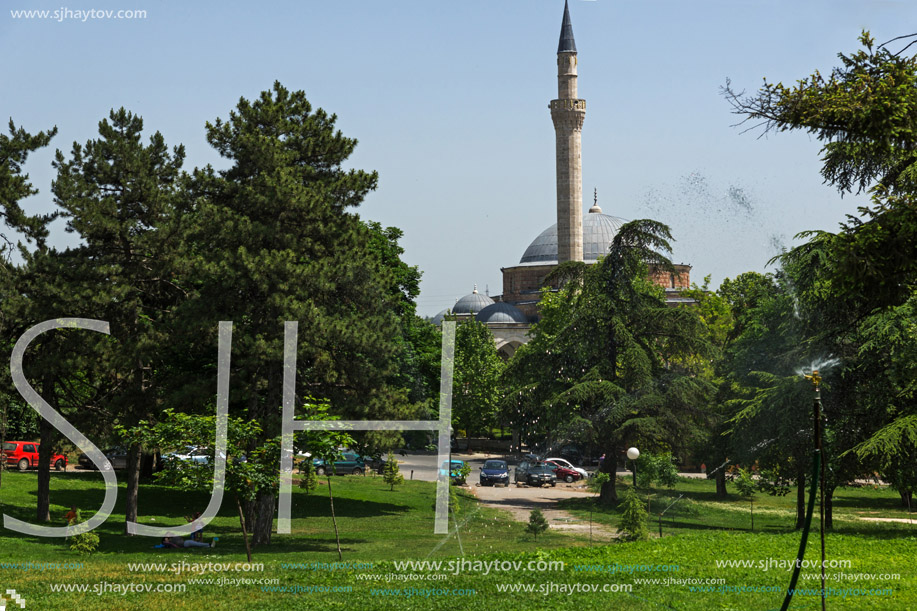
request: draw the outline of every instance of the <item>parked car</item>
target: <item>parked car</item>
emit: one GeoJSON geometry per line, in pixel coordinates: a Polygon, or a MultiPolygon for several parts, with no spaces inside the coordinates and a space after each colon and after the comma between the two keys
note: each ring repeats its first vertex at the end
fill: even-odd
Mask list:
{"type": "Polygon", "coordinates": [[[563,447],[558,454],[562,458],[573,464],[583,464],[584,456],[583,452],[576,446],[572,445],[568,445],[563,447]]]}
{"type": "MultiPolygon", "coordinates": [[[[126,469],[128,461],[128,453],[126,449],[121,447],[113,447],[102,451],[111,464],[113,469],[126,469]]],[[[87,469],[99,469],[85,453],[79,456],[78,461],[80,468],[87,469]]]]}
{"type": "MultiPolygon", "coordinates": [[[[465,473],[463,473],[465,465],[463,461],[456,459],[452,459],[451,462],[449,473],[452,483],[460,485],[465,483],[466,479],[465,473]]],[[[444,461],[440,468],[440,476],[444,475],[446,470],[446,464],[444,461]]]]}
{"type": "Polygon", "coordinates": [[[165,467],[175,467],[179,466],[183,463],[200,464],[211,464],[213,461],[213,451],[207,448],[196,446],[187,446],[179,451],[166,453],[161,456],[165,467]]]}
{"type": "Polygon", "coordinates": [[[559,467],[565,468],[577,472],[581,477],[576,479],[584,478],[588,478],[588,474],[586,470],[575,466],[565,459],[557,457],[550,457],[545,459],[545,462],[553,463],[559,467]]]}
{"type": "Polygon", "coordinates": [[[548,462],[547,464],[553,468],[555,475],[558,480],[563,480],[568,483],[572,483],[583,478],[580,473],[571,469],[554,465],[553,463],[548,462]]]}
{"type": "Polygon", "coordinates": [[[515,482],[517,486],[520,484],[534,486],[542,486],[548,484],[555,487],[557,478],[554,472],[555,466],[541,461],[533,462],[523,460],[516,468],[515,475],[515,482]]]}
{"type": "Polygon", "coordinates": [[[502,460],[487,460],[481,469],[479,482],[481,486],[489,485],[493,486],[499,484],[506,486],[509,484],[509,475],[507,463],[502,460]]]}
{"type": "Polygon", "coordinates": [[[313,463],[316,475],[320,476],[324,476],[329,473],[333,475],[346,474],[362,475],[366,467],[365,459],[353,451],[344,451],[338,459],[334,461],[333,465],[327,463],[321,459],[314,459],[313,463]]]}
{"type": "MultiPolygon", "coordinates": [[[[38,467],[40,444],[36,442],[20,441],[8,441],[3,443],[3,452],[6,458],[6,465],[16,465],[20,471],[24,471],[31,467],[38,467]]],[[[50,464],[59,471],[65,470],[67,464],[67,457],[61,454],[52,454],[50,464]]]]}

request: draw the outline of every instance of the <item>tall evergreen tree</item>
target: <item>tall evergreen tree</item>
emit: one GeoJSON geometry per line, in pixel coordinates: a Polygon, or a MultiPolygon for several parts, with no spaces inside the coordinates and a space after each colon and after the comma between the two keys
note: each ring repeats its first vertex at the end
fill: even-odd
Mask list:
{"type": "MultiPolygon", "coordinates": [[[[59,150],[54,164],[58,173],[52,188],[67,224],[66,229],[79,235],[83,244],[66,254],[66,263],[60,267],[70,299],[70,311],[61,313],[108,320],[113,341],[98,337],[87,338],[87,343],[95,345],[108,372],[108,407],[113,424],[131,426],[158,413],[163,403],[162,380],[167,368],[162,347],[175,343],[168,323],[173,309],[186,295],[174,272],[180,237],[181,212],[184,208],[182,163],[185,155],[181,145],[170,151],[159,131],[151,136],[148,144],[142,143],[143,119],[121,108],[99,123],[99,138],[82,145],[74,143],[69,160],[59,150]]],[[[127,475],[126,520],[136,522],[142,447],[136,442],[130,448],[127,475]]]]}
{"type": "MultiPolygon", "coordinates": [[[[211,362],[216,350],[216,325],[219,320],[234,320],[230,410],[260,422],[267,437],[278,435],[282,389],[284,321],[299,321],[297,406],[306,394],[330,402],[337,414],[357,418],[402,418],[416,415],[405,391],[394,388],[390,382],[398,349],[399,317],[405,308],[403,287],[410,283],[373,251],[374,233],[352,211],[377,184],[377,173],[342,169],[357,143],[335,129],[336,117],[312,106],[301,91],[291,92],[278,83],[253,101],[242,99],[226,121],[219,119],[207,125],[207,140],[230,164],[220,172],[209,167],[194,172],[194,218],[185,229],[184,273],[195,281],[194,298],[183,306],[181,314],[186,335],[197,339],[186,349],[191,366],[196,355],[211,362]]],[[[245,510],[255,545],[269,543],[275,502],[273,493],[264,490],[245,510]]],[[[189,376],[186,391],[204,396],[213,385],[202,387],[195,376],[189,376]]]]}
{"type": "Polygon", "coordinates": [[[671,238],[667,226],[647,219],[624,224],[615,237],[608,253],[597,265],[582,269],[564,268],[569,280],[559,293],[542,300],[542,320],[534,327],[532,341],[518,350],[509,367],[506,405],[514,412],[514,424],[549,435],[564,420],[577,425],[579,437],[587,436],[604,450],[606,457],[602,469],[612,477],[603,487],[599,500],[606,504],[618,502],[613,478],[618,456],[627,445],[639,445],[645,449],[684,450],[693,437],[700,434],[698,417],[709,400],[711,384],[701,372],[709,347],[701,319],[693,309],[667,307],[662,291],[648,279],[649,265],[670,269],[671,264],[662,252],[668,252],[671,238]]]}

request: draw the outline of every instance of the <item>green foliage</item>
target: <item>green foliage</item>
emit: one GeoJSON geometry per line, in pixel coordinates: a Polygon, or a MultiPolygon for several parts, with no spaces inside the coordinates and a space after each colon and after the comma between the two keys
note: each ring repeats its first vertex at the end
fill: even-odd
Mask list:
{"type": "MultiPolygon", "coordinates": [[[[517,350],[503,379],[508,389],[502,406],[512,422],[521,428],[530,443],[543,440],[574,439],[585,445],[601,446],[609,456],[616,456],[623,439],[644,445],[684,450],[704,434],[702,412],[709,403],[713,388],[708,376],[712,334],[696,309],[667,307],[662,290],[649,280],[650,266],[657,271],[674,269],[664,253],[670,251],[671,236],[667,226],[651,220],[638,220],[624,225],[615,237],[607,256],[595,265],[580,269],[573,265],[565,269],[566,283],[555,293],[545,288],[540,305],[542,319],[532,329],[530,342],[517,350]]],[[[707,312],[710,322],[717,318],[714,306],[707,312]]]]}
{"type": "Polygon", "coordinates": [[[47,224],[55,218],[55,214],[29,216],[18,202],[38,192],[29,181],[29,175],[23,172],[23,167],[30,153],[48,145],[57,132],[57,128],[31,135],[22,128],[17,128],[11,118],[9,124],[9,136],[0,133],[0,216],[7,227],[23,233],[28,239],[37,239],[41,244],[48,235],[47,224]]]}
{"type": "Polygon", "coordinates": [[[390,485],[390,490],[393,490],[395,485],[402,484],[404,481],[404,477],[400,472],[399,461],[395,458],[393,452],[388,452],[387,459],[383,467],[383,480],[390,485]]]}
{"type": "Polygon", "coordinates": [[[496,424],[497,407],[501,397],[499,383],[500,377],[504,369],[504,362],[497,353],[492,334],[485,324],[473,319],[458,325],[456,332],[453,404],[453,427],[467,431],[468,437],[482,434],[496,424]]]}
{"type": "MultiPolygon", "coordinates": [[[[817,71],[790,87],[766,82],[758,93],[744,98],[727,87],[725,93],[737,113],[762,122],[766,131],[805,130],[822,141],[822,176],[843,193],[870,191],[871,202],[841,224],[839,232],[811,231],[798,235],[808,241],[779,257],[784,269],[796,284],[801,331],[795,334],[795,344],[843,358],[843,369],[830,383],[836,391],[824,400],[830,426],[825,438],[836,447],[832,474],[854,476],[870,463],[873,469],[912,454],[917,446],[917,429],[912,372],[902,375],[914,360],[913,303],[917,280],[917,118],[913,110],[917,104],[917,56],[904,53],[914,42],[911,34],[877,46],[867,31],[860,35],[861,49],[851,54],[839,54],[840,64],[826,78],[817,71]]],[[[764,368],[736,368],[747,372],[764,368]]]]}
{"type": "Polygon", "coordinates": [[[678,472],[675,458],[669,453],[664,453],[654,454],[647,452],[641,454],[638,460],[637,479],[638,483],[641,488],[647,488],[654,483],[657,482],[667,487],[672,488],[678,483],[678,472]]]}
{"type": "Polygon", "coordinates": [[[318,478],[316,474],[313,460],[310,455],[300,462],[299,466],[300,478],[299,487],[307,492],[314,491],[318,485],[318,478]]]}
{"type": "Polygon", "coordinates": [[[792,480],[782,475],[778,466],[770,469],[762,469],[759,474],[759,478],[756,484],[758,489],[771,496],[784,496],[788,494],[790,490],[792,480]]]}
{"type": "Polygon", "coordinates": [[[603,485],[610,481],[610,474],[603,472],[596,472],[588,479],[586,484],[589,491],[597,495],[601,490],[603,485]]]}
{"type": "Polygon", "coordinates": [[[642,540],[648,538],[647,519],[647,511],[644,503],[636,493],[633,488],[629,488],[625,493],[623,498],[620,524],[618,532],[623,533],[624,537],[629,540],[642,540]]]}
{"type": "Polygon", "coordinates": [[[528,522],[526,526],[526,532],[532,534],[533,538],[537,540],[537,536],[545,531],[549,528],[549,524],[542,512],[538,508],[531,510],[528,522]]]}
{"type": "MultiPolygon", "coordinates": [[[[100,540],[98,534],[92,531],[90,531],[71,536],[67,539],[69,543],[69,549],[83,555],[90,555],[97,550],[100,540]]],[[[70,526],[82,522],[81,511],[77,509],[75,518],[72,518],[69,522],[70,526]]]]}
{"type": "Polygon", "coordinates": [[[747,498],[753,498],[755,493],[758,489],[758,486],[752,475],[751,471],[743,468],[739,468],[736,476],[733,480],[733,482],[740,495],[747,498]]]}
{"type": "Polygon", "coordinates": [[[757,94],[743,98],[726,87],[725,94],[736,112],[752,121],[761,121],[767,131],[805,130],[824,143],[821,153],[823,164],[822,175],[827,183],[835,185],[840,191],[865,190],[876,180],[888,187],[910,188],[914,185],[917,142],[917,119],[911,111],[917,104],[917,92],[912,85],[917,78],[917,58],[893,52],[886,44],[876,47],[874,39],[864,30],[859,39],[863,48],[852,54],[839,54],[840,63],[827,78],[817,71],[790,87],[766,82],[757,94]]]}

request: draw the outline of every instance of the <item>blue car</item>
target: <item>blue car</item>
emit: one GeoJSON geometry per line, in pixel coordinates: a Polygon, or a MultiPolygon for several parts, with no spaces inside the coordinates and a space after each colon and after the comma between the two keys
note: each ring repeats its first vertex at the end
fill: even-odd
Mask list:
{"type": "Polygon", "coordinates": [[[492,485],[500,485],[507,486],[509,482],[509,475],[508,466],[506,462],[502,460],[487,460],[481,469],[480,478],[480,486],[492,485]]]}

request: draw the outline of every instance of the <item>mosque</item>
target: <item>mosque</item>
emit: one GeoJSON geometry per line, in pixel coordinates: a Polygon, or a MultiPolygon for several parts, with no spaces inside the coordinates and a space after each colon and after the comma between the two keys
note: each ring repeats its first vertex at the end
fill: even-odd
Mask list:
{"type": "MultiPolygon", "coordinates": [[[[457,300],[453,306],[436,315],[432,321],[438,326],[447,315],[459,321],[473,317],[487,325],[493,334],[498,352],[505,358],[511,357],[517,348],[528,341],[528,332],[539,317],[538,304],[545,279],[554,268],[565,261],[582,261],[590,265],[607,253],[614,237],[626,220],[603,213],[595,199],[587,214],[583,215],[581,138],[586,111],[586,101],[577,97],[577,51],[567,2],[566,1],[557,53],[558,79],[558,98],[550,101],[549,107],[556,135],[556,180],[557,222],[546,229],[531,242],[516,265],[501,268],[503,276],[503,294],[492,297],[479,293],[475,285],[473,292],[457,300]]],[[[651,275],[654,282],[665,289],[667,303],[674,305],[692,300],[681,297],[680,291],[690,286],[690,264],[676,264],[674,273],[652,270],[651,275]]]]}

